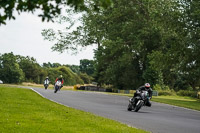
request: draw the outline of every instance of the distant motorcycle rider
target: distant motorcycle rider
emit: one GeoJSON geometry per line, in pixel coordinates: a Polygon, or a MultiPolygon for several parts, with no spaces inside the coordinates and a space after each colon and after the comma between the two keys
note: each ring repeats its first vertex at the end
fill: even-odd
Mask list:
{"type": "Polygon", "coordinates": [[[49,81],[50,83],[48,76],[47,76],[44,81],[44,85],[45,89],[47,89],[49,85],[49,81]]]}
{"type": "Polygon", "coordinates": [[[143,91],[148,91],[149,96],[149,100],[148,98],[146,102],[146,106],[152,107],[151,106],[150,100],[152,97],[152,89],[150,88],[150,84],[149,83],[145,83],[145,85],[138,88],[134,94],[134,95],[132,99],[132,103],[135,103],[135,97],[139,95],[141,95],[139,94],[143,91]]]}
{"type": "Polygon", "coordinates": [[[44,84],[49,84],[49,80],[48,76],[47,76],[44,81],[44,84]]]}
{"type": "Polygon", "coordinates": [[[63,86],[64,80],[62,75],[60,75],[57,79],[56,77],[55,83],[59,80],[61,83],[62,84],[60,90],[63,86]]]}

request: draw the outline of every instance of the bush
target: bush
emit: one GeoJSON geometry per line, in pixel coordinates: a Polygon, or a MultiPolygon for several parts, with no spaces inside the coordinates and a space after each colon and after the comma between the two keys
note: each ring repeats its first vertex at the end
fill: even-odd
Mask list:
{"type": "Polygon", "coordinates": [[[170,88],[168,86],[164,86],[163,85],[162,90],[169,91],[170,91],[170,88]]]}
{"type": "Polygon", "coordinates": [[[161,86],[158,84],[157,84],[153,86],[153,89],[157,91],[158,91],[162,90],[161,86]]]}
{"type": "Polygon", "coordinates": [[[84,82],[84,84],[90,84],[92,79],[93,79],[93,78],[85,73],[80,73],[79,76],[84,82]]]}
{"type": "Polygon", "coordinates": [[[164,85],[157,84],[153,86],[153,89],[159,91],[163,90],[164,91],[170,91],[170,88],[168,86],[164,85]]]}
{"type": "Polygon", "coordinates": [[[182,96],[186,96],[195,97],[196,99],[197,95],[197,92],[196,91],[184,90],[179,90],[177,93],[177,95],[182,96]]]}
{"type": "Polygon", "coordinates": [[[170,96],[175,95],[177,94],[173,91],[158,91],[158,95],[160,96],[164,95],[162,96],[170,96]]]}

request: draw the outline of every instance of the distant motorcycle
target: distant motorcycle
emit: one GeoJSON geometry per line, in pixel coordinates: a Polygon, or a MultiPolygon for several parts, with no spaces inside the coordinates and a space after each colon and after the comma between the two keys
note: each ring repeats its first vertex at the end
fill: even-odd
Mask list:
{"type": "Polygon", "coordinates": [[[50,84],[44,84],[45,89],[47,89],[49,85],[50,84]]]}
{"type": "Polygon", "coordinates": [[[142,91],[142,92],[138,94],[135,98],[134,103],[131,98],[130,100],[129,98],[129,102],[127,110],[130,111],[135,110],[133,111],[137,112],[142,108],[140,107],[145,106],[148,99],[149,98],[148,93],[147,91],[142,91]]]}
{"type": "Polygon", "coordinates": [[[49,80],[45,80],[44,83],[45,90],[48,88],[49,84],[49,80]]]}
{"type": "Polygon", "coordinates": [[[60,91],[60,89],[62,85],[61,81],[59,80],[57,81],[56,81],[55,85],[54,89],[55,87],[54,93],[56,93],[59,89],[60,91]]]}

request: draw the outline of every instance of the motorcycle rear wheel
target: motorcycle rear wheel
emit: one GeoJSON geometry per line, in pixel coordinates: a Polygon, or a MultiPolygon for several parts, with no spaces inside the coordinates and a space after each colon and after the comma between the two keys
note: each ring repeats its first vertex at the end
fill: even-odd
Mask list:
{"type": "Polygon", "coordinates": [[[127,109],[128,111],[132,111],[132,106],[130,102],[127,109]]]}

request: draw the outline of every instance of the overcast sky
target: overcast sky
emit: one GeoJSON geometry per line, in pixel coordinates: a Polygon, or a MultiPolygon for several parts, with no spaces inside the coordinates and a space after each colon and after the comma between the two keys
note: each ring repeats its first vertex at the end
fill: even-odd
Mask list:
{"type": "Polygon", "coordinates": [[[19,16],[17,16],[15,20],[9,20],[6,25],[0,25],[0,54],[2,54],[12,52],[16,55],[28,56],[33,57],[36,59],[39,64],[41,64],[45,62],[58,63],[62,64],[79,65],[81,59],[93,59],[94,54],[93,52],[94,46],[87,47],[87,48],[76,55],[72,55],[69,53],[65,52],[61,54],[57,52],[52,52],[51,48],[53,45],[53,43],[46,40],[43,40],[43,38],[41,34],[42,29],[49,28],[53,28],[59,29],[63,27],[59,24],[47,22],[42,22],[40,18],[36,15],[25,13],[24,13],[19,16]]]}

